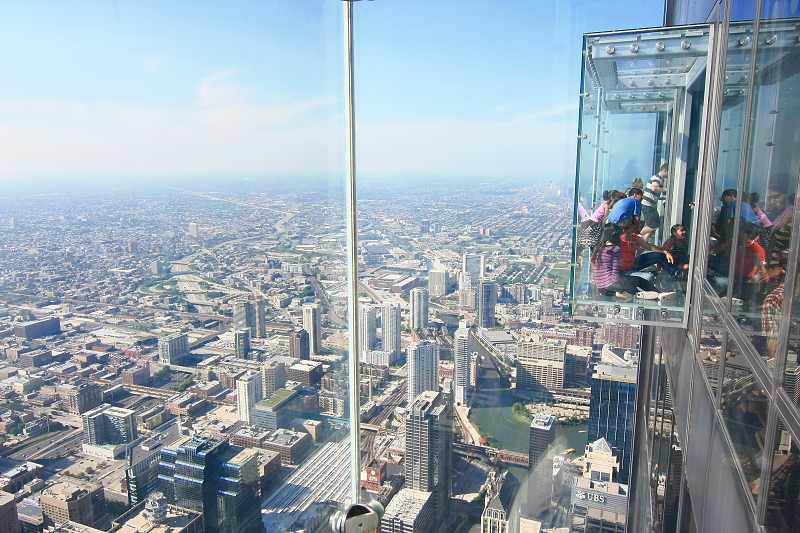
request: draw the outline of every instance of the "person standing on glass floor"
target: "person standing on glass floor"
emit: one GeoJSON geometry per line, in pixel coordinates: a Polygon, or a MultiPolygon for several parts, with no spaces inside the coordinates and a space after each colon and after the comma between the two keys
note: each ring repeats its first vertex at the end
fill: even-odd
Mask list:
{"type": "Polygon", "coordinates": [[[642,201],[642,215],[645,225],[639,235],[646,240],[660,227],[660,217],[658,211],[658,203],[661,193],[665,193],[667,189],[664,186],[664,181],[668,175],[668,164],[664,163],[661,167],[659,172],[650,178],[644,190],[642,201]]]}

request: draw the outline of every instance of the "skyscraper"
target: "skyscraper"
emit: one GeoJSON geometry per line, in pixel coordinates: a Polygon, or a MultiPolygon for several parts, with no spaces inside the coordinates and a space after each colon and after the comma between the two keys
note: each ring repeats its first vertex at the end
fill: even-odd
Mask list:
{"type": "Polygon", "coordinates": [[[251,331],[248,327],[240,330],[234,330],[233,334],[234,336],[234,346],[235,356],[240,359],[247,359],[251,346],[251,331]]]}
{"type": "Polygon", "coordinates": [[[514,283],[508,287],[508,290],[514,303],[519,304],[527,304],[527,286],[523,283],[514,283]]]}
{"type": "Polygon", "coordinates": [[[464,253],[462,259],[462,272],[469,274],[472,284],[475,285],[485,276],[485,254],[476,254],[464,253]]]}
{"type": "Polygon", "coordinates": [[[448,275],[446,270],[437,269],[429,271],[429,292],[431,296],[435,296],[437,297],[447,295],[448,275]]]}
{"type": "Polygon", "coordinates": [[[266,301],[260,296],[256,296],[255,304],[256,314],[256,334],[257,338],[263,339],[267,338],[266,319],[266,301]]]}
{"type": "Polygon", "coordinates": [[[277,390],[285,386],[285,367],[284,363],[273,359],[265,361],[261,366],[262,380],[262,393],[263,397],[268,396],[277,390]]]}
{"type": "Polygon", "coordinates": [[[162,364],[169,365],[180,365],[184,357],[189,356],[188,336],[184,333],[176,333],[160,339],[158,344],[159,350],[159,360],[162,364]]]}
{"type": "Polygon", "coordinates": [[[183,508],[203,513],[205,531],[211,533],[264,533],[258,501],[258,451],[230,445],[226,436],[204,433],[197,433],[163,447],[159,467],[159,489],[166,497],[168,502],[183,508]]]}
{"type": "Polygon", "coordinates": [[[322,332],[320,310],[318,306],[313,304],[308,304],[303,306],[303,329],[308,332],[309,336],[310,350],[311,354],[319,354],[322,350],[322,332]]]}
{"type": "Polygon", "coordinates": [[[136,421],[136,411],[117,407],[113,407],[109,404],[104,404],[82,415],[84,443],[92,445],[112,445],[127,444],[133,442],[138,436],[136,421]]]}
{"type": "Polygon", "coordinates": [[[289,346],[289,356],[303,360],[310,360],[310,346],[309,335],[307,331],[301,328],[300,330],[296,330],[290,333],[289,346]]]}
{"type": "Polygon", "coordinates": [[[236,380],[237,402],[237,407],[238,419],[251,425],[251,411],[254,405],[263,399],[263,388],[262,375],[257,372],[249,371],[244,375],[236,380]]]}
{"type": "Polygon", "coordinates": [[[597,363],[591,382],[591,393],[588,436],[590,442],[603,438],[616,450],[620,465],[618,483],[628,484],[631,464],[636,410],[637,366],[631,365],[618,365],[606,363],[597,363]]]}
{"type": "Polygon", "coordinates": [[[525,514],[533,519],[541,516],[549,509],[552,497],[553,479],[553,452],[552,445],[554,437],[553,427],[555,422],[555,417],[544,413],[539,413],[534,418],[530,426],[529,453],[529,468],[531,472],[528,478],[528,504],[525,514]]]}
{"type": "Polygon", "coordinates": [[[428,317],[429,295],[428,290],[420,287],[410,290],[410,329],[426,328],[428,325],[428,317]]]}
{"type": "Polygon", "coordinates": [[[495,308],[497,301],[497,287],[496,282],[487,280],[480,280],[478,287],[477,302],[477,326],[483,328],[495,327],[495,308]]]}
{"type": "Polygon", "coordinates": [[[190,236],[197,238],[199,237],[199,228],[197,223],[193,222],[191,222],[190,224],[189,222],[188,232],[190,236]]]}
{"type": "Polygon", "coordinates": [[[586,467],[582,476],[573,476],[570,486],[571,492],[570,504],[571,532],[582,533],[598,531],[610,531],[625,532],[627,525],[628,486],[614,481],[617,477],[618,463],[612,449],[603,438],[586,445],[585,462],[586,467]]]}
{"type": "Polygon", "coordinates": [[[439,387],[438,371],[439,361],[439,348],[437,343],[430,341],[419,341],[421,342],[411,343],[407,348],[407,402],[409,406],[413,403],[416,397],[421,393],[425,391],[438,391],[439,387]]]}
{"type": "Polygon", "coordinates": [[[401,309],[399,303],[387,301],[383,304],[382,319],[382,351],[388,352],[390,365],[399,360],[401,355],[401,309]]]}
{"type": "Polygon", "coordinates": [[[250,299],[243,298],[233,302],[233,327],[234,331],[238,330],[242,330],[246,328],[250,330],[250,339],[256,338],[258,330],[257,323],[256,307],[250,299]]]}
{"type": "Polygon", "coordinates": [[[449,513],[452,482],[452,406],[449,398],[445,394],[435,391],[429,390],[421,393],[409,406],[406,419],[406,482],[409,489],[432,493],[433,499],[435,523],[434,530],[449,513]]]}
{"type": "Polygon", "coordinates": [[[464,405],[468,402],[470,386],[470,366],[471,359],[469,322],[466,320],[461,320],[459,326],[454,336],[454,367],[455,403],[458,405],[464,405]]]}
{"type": "Polygon", "coordinates": [[[376,309],[372,306],[359,306],[359,323],[358,321],[359,334],[358,338],[360,359],[365,360],[367,352],[375,348],[376,340],[376,309]]]}

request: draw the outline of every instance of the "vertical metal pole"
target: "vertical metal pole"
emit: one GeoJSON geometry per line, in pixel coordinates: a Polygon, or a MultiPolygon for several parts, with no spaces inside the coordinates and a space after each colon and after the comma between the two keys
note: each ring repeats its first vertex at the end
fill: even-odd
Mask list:
{"type": "Polygon", "coordinates": [[[358,292],[357,223],[356,210],[356,181],[354,97],[353,33],[352,12],[352,2],[344,1],[345,86],[347,191],[346,196],[347,265],[349,350],[348,364],[351,468],[351,504],[360,504],[360,470],[361,464],[360,425],[359,355],[357,350],[358,292]]]}

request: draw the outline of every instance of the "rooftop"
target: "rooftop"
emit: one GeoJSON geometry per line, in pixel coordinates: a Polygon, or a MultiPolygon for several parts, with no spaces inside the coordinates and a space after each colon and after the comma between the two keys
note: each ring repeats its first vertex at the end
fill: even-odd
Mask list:
{"type": "Polygon", "coordinates": [[[297,392],[292,390],[282,389],[278,389],[265,399],[257,403],[258,406],[273,408],[279,405],[279,404],[297,394],[297,392]]]}
{"type": "Polygon", "coordinates": [[[432,493],[419,491],[407,488],[402,488],[390,502],[386,508],[384,517],[390,517],[401,520],[406,523],[413,523],[420,511],[430,499],[432,493]]]}
{"type": "Polygon", "coordinates": [[[549,430],[551,429],[555,421],[555,417],[551,415],[544,413],[540,413],[536,415],[531,423],[531,428],[537,428],[549,430]]]}
{"type": "Polygon", "coordinates": [[[171,505],[167,507],[167,513],[164,522],[151,527],[144,515],[144,504],[142,504],[135,513],[126,518],[124,523],[121,523],[117,532],[122,533],[136,533],[146,531],[150,533],[169,533],[175,531],[180,531],[199,515],[198,513],[176,507],[171,505]]]}

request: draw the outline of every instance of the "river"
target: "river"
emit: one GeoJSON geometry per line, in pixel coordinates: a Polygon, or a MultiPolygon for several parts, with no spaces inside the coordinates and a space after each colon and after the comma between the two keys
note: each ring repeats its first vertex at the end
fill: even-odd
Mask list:
{"type": "MultiPolygon", "coordinates": [[[[483,431],[489,434],[502,449],[527,453],[529,446],[530,423],[512,413],[513,396],[506,380],[502,378],[492,364],[491,357],[479,342],[475,344],[484,370],[481,386],[473,402],[473,406],[470,412],[470,419],[483,431]]],[[[554,450],[556,455],[563,455],[566,449],[574,448],[578,454],[570,454],[567,458],[573,458],[584,452],[587,441],[587,425],[554,428],[554,450]]]]}

